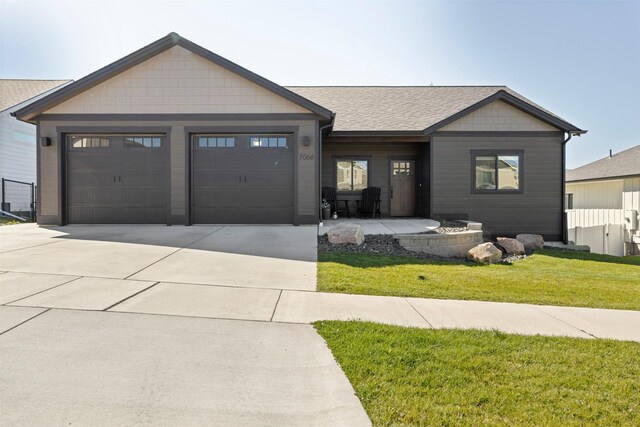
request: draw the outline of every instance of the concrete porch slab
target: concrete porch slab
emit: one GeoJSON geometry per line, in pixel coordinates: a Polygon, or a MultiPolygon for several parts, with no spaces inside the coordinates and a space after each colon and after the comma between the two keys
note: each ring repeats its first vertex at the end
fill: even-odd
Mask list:
{"type": "Polygon", "coordinates": [[[54,288],[20,300],[11,305],[90,310],[103,310],[151,286],[152,282],[84,277],[54,288]]]}
{"type": "Polygon", "coordinates": [[[283,291],[272,321],[299,323],[309,323],[319,320],[356,320],[369,321],[402,326],[429,327],[428,323],[410,306],[404,298],[322,293],[283,291]]]}
{"type": "Polygon", "coordinates": [[[49,289],[78,278],[80,276],[52,275],[44,274],[20,273],[8,272],[10,273],[0,274],[0,304],[6,304],[49,289]]]}
{"type": "Polygon", "coordinates": [[[487,302],[475,301],[445,300],[408,298],[409,303],[435,328],[490,329],[494,329],[509,333],[532,335],[539,334],[553,336],[565,336],[587,338],[591,338],[591,336],[574,327],[553,318],[544,312],[537,306],[525,304],[487,302]]]}
{"type": "Polygon", "coordinates": [[[569,324],[599,338],[605,338],[623,340],[630,340],[640,342],[640,311],[596,309],[589,308],[567,307],[541,306],[540,310],[561,321],[569,324]]]}
{"type": "Polygon", "coordinates": [[[14,327],[32,318],[45,311],[46,309],[41,308],[23,307],[0,306],[0,334],[1,334],[14,327]]]}
{"type": "Polygon", "coordinates": [[[0,337],[0,396],[0,412],[6,425],[169,425],[192,426],[200,425],[321,426],[368,426],[370,422],[351,386],[322,339],[311,326],[179,317],[53,309],[0,337]]]}
{"type": "Polygon", "coordinates": [[[109,311],[188,316],[269,321],[272,315],[280,294],[279,290],[221,287],[220,286],[159,283],[152,288],[114,307],[109,311]]]}
{"type": "Polygon", "coordinates": [[[365,235],[377,235],[381,234],[386,235],[413,233],[417,233],[429,231],[439,227],[440,223],[434,220],[419,218],[376,219],[370,219],[355,218],[351,219],[345,218],[341,218],[337,220],[323,220],[323,227],[318,227],[318,235],[324,235],[332,228],[341,223],[348,222],[360,225],[365,235]]]}

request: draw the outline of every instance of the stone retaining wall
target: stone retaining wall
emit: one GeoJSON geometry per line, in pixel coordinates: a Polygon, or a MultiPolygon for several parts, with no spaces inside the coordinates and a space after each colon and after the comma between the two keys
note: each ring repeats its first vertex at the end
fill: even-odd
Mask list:
{"type": "Polygon", "coordinates": [[[420,252],[436,256],[447,257],[455,257],[466,258],[469,250],[483,242],[483,233],[480,225],[480,230],[470,230],[459,232],[436,234],[402,234],[393,236],[401,246],[408,250],[416,252],[420,252]]]}

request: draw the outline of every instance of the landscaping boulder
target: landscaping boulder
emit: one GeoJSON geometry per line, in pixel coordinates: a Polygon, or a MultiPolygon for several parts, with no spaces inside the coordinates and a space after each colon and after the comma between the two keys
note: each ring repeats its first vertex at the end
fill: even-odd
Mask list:
{"type": "Polygon", "coordinates": [[[539,235],[529,234],[518,234],[516,237],[517,240],[522,243],[526,252],[531,252],[542,249],[544,245],[544,241],[543,237],[539,235]]]}
{"type": "Polygon", "coordinates": [[[524,245],[519,241],[515,239],[502,237],[497,237],[497,244],[504,249],[505,252],[509,255],[524,255],[525,251],[524,245]]]}
{"type": "Polygon", "coordinates": [[[333,244],[350,244],[361,245],[364,241],[364,234],[360,225],[346,222],[338,225],[330,229],[327,234],[329,242],[333,244]]]}
{"type": "Polygon", "coordinates": [[[469,250],[467,258],[478,263],[487,264],[499,262],[502,258],[502,251],[490,242],[480,244],[469,250]]]}

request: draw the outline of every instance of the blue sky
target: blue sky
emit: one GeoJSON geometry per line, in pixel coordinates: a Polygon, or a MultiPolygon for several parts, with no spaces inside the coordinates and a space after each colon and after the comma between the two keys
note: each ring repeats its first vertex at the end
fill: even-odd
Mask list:
{"type": "Polygon", "coordinates": [[[567,167],[575,167],[607,155],[610,148],[617,152],[640,143],[635,127],[640,124],[640,1],[504,1],[500,2],[468,1],[271,2],[155,1],[44,1],[40,2],[0,0],[0,78],[77,79],[173,31],[281,85],[464,85],[505,84],[576,125],[589,130],[588,134],[569,143],[567,167]]]}

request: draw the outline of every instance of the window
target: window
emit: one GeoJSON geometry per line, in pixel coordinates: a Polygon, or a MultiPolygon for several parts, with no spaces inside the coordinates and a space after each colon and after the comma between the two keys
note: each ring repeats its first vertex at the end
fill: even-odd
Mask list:
{"type": "Polygon", "coordinates": [[[368,187],[368,160],[336,160],[336,183],[337,191],[342,192],[351,192],[360,191],[367,187],[368,187]]]}
{"type": "Polygon", "coordinates": [[[105,137],[77,137],[73,136],[70,137],[71,143],[73,148],[107,148],[110,146],[110,142],[109,138],[105,137]]]}
{"type": "Polygon", "coordinates": [[[148,136],[140,137],[135,137],[126,137],[125,140],[126,145],[130,147],[143,148],[161,148],[161,137],[146,137],[148,136]]]}
{"type": "Polygon", "coordinates": [[[473,191],[478,193],[515,192],[522,192],[522,153],[489,153],[481,151],[472,153],[473,182],[472,187],[473,191]]]}
{"type": "Polygon", "coordinates": [[[235,147],[236,142],[235,137],[225,136],[199,136],[198,139],[198,147],[203,148],[231,148],[235,147]]]}
{"type": "Polygon", "coordinates": [[[566,196],[565,204],[565,208],[566,210],[570,210],[574,209],[574,197],[573,193],[567,193],[566,196]]]}
{"type": "Polygon", "coordinates": [[[250,147],[255,148],[287,148],[287,136],[269,136],[251,136],[249,139],[250,147]]]}
{"type": "Polygon", "coordinates": [[[392,172],[393,176],[410,176],[412,172],[411,170],[412,162],[398,162],[394,161],[393,163],[392,172]]]}

